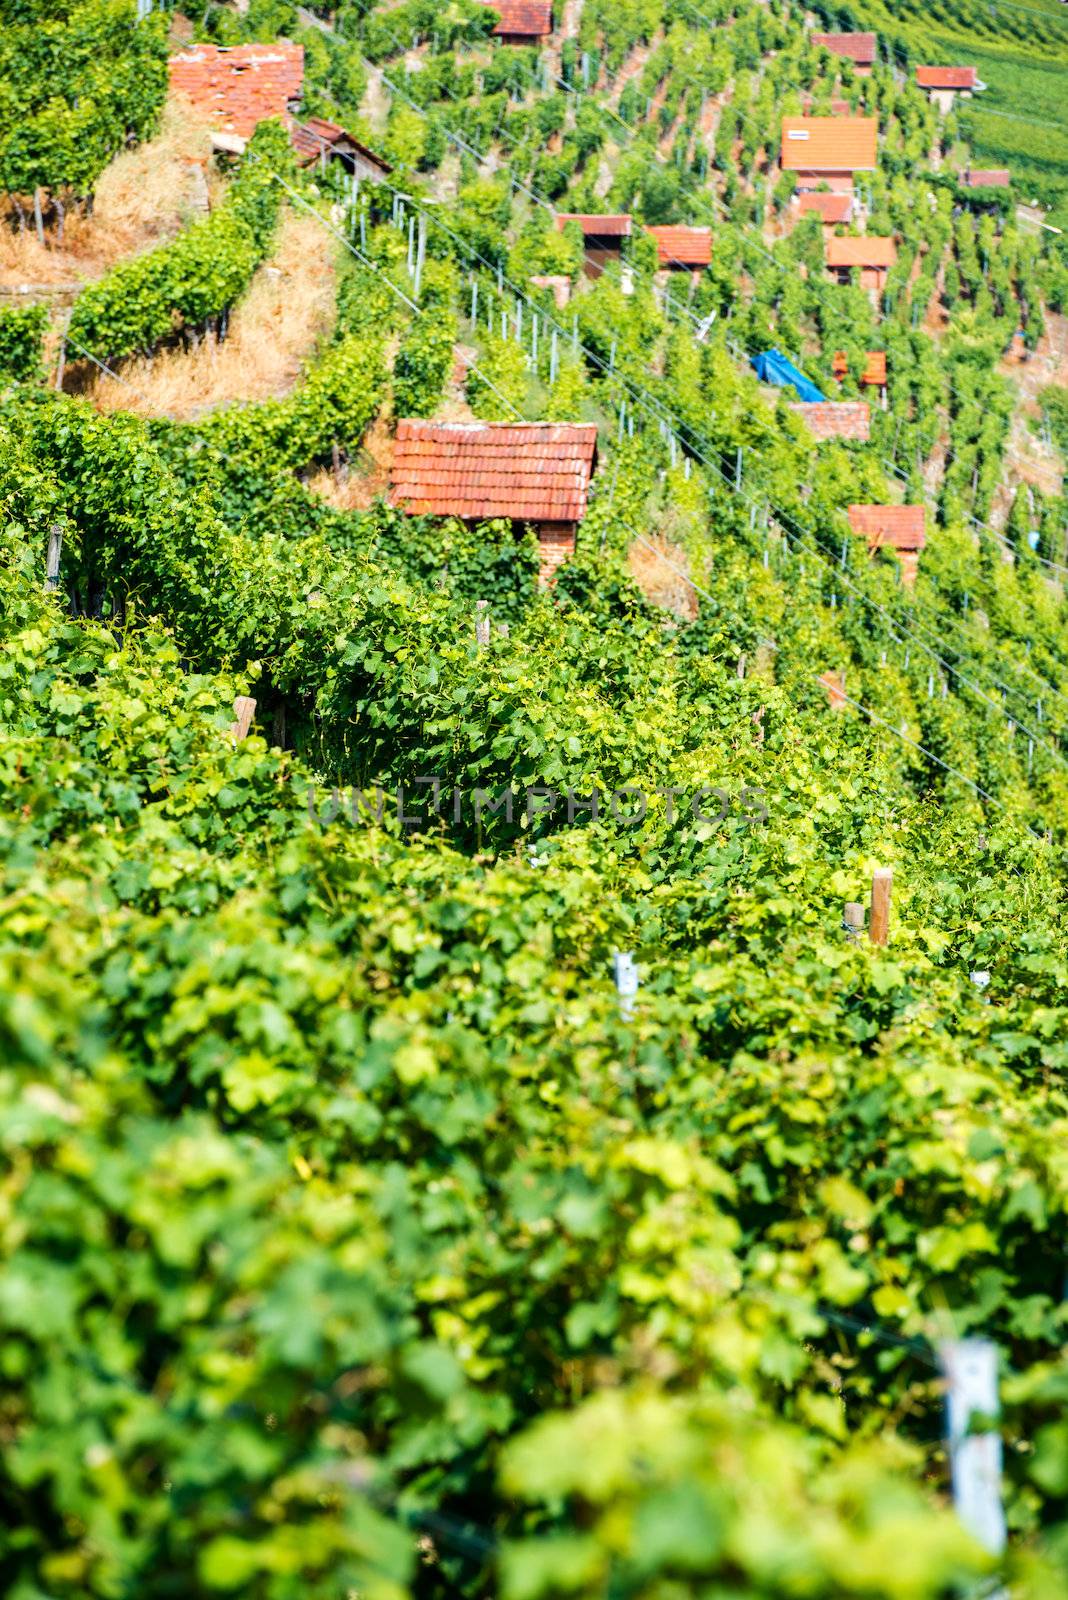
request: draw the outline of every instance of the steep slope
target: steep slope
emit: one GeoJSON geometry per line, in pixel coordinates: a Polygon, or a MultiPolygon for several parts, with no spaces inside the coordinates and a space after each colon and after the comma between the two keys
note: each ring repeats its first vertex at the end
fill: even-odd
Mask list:
{"type": "MultiPolygon", "coordinates": [[[[28,364],[0,399],[0,1012],[4,1374],[0,1573],[22,1595],[440,1598],[948,1600],[998,1589],[1039,1600],[1068,1596],[1065,1391],[1068,730],[1065,509],[1056,475],[1031,490],[1011,369],[1026,369],[1066,291],[1061,247],[1016,225],[1014,196],[968,196],[958,132],[885,61],[865,77],[813,45],[801,10],[747,0],[584,0],[543,48],[499,42],[486,6],[405,0],[298,19],[286,5],[203,19],[226,42],[298,25],[308,54],[304,109],[332,110],[393,169],[358,184],[329,159],[300,172],[278,127],[264,127],[219,187],[254,238],[234,273],[175,273],[190,249],[101,282],[92,348],[126,382],[185,361],[176,344],[257,290],[278,217],[319,240],[335,317],[290,393],[147,419],[55,391],[28,364]],[[573,556],[539,584],[562,529],[408,513],[381,493],[396,424],[458,420],[597,425],[597,460],[573,556]],[[944,1430],[946,1344],[971,1336],[993,1342],[999,1365],[999,1436],[1006,1549],[954,1501],[944,1430]],[[876,153],[845,224],[800,216],[779,125],[844,99],[876,153]],[[891,266],[827,269],[828,244],[862,255],[874,238],[891,266]],[[894,873],[887,943],[874,913],[887,868],[894,873]]],[[[481,502],[545,471],[537,428],[515,427],[481,502]]],[[[459,468],[456,431],[419,456],[444,499],[459,468]]],[[[1063,448],[1068,403],[1034,383],[1028,393],[1063,448]]]]}

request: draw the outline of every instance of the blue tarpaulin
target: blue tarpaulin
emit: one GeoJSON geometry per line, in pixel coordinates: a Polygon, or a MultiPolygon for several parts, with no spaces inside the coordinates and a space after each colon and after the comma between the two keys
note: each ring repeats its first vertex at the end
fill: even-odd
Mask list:
{"type": "Polygon", "coordinates": [[[784,387],[793,386],[800,400],[807,402],[822,402],[826,397],[790,361],[776,349],[751,357],[751,364],[761,381],[784,387]]]}

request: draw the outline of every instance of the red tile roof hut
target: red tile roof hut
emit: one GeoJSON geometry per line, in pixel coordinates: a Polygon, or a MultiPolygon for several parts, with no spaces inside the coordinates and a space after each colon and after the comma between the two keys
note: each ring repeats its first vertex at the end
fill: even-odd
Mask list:
{"type": "Polygon", "coordinates": [[[821,46],[841,58],[851,60],[858,75],[869,76],[876,57],[877,37],[872,31],[852,33],[829,33],[813,34],[811,43],[815,46],[821,46]]]}
{"type": "Polygon", "coordinates": [[[979,79],[975,67],[946,67],[920,66],[916,69],[916,81],[918,86],[927,92],[929,99],[945,113],[951,112],[957,95],[966,99],[983,90],[985,86],[979,79]]]}
{"type": "Polygon", "coordinates": [[[219,145],[238,153],[261,120],[275,118],[291,128],[291,143],[302,167],[336,161],[359,178],[377,182],[391,173],[393,167],[338,125],[316,116],[297,123],[292,116],[303,92],[303,46],[281,41],[271,45],[252,45],[230,48],[207,44],[192,45],[169,60],[171,89],[188,97],[212,122],[221,137],[219,145]]]}
{"type": "Polygon", "coordinates": [[[558,214],[555,219],[556,228],[562,232],[568,223],[578,223],[583,233],[585,257],[585,275],[590,278],[599,278],[610,263],[621,261],[623,240],[631,236],[633,223],[630,215],[558,214]]]}
{"type": "Polygon", "coordinates": [[[533,529],[540,544],[542,585],[549,583],[558,567],[575,551],[577,528],[585,516],[589,487],[597,456],[597,425],[549,423],[449,423],[403,419],[398,425],[391,475],[390,503],[414,515],[456,517],[470,524],[500,517],[533,529]]]}
{"type": "Polygon", "coordinates": [[[188,97],[198,109],[207,114],[218,131],[244,139],[250,138],[259,122],[272,117],[288,123],[291,107],[298,103],[302,95],[304,47],[281,40],[269,45],[253,44],[230,48],[207,44],[194,44],[169,59],[170,89],[188,97]]]}
{"type": "Polygon", "coordinates": [[[665,272],[688,271],[694,284],[698,282],[702,272],[710,266],[712,258],[712,231],[710,227],[664,225],[660,226],[649,226],[645,229],[656,242],[658,253],[658,270],[665,272]]]}
{"type": "Polygon", "coordinates": [[[299,165],[308,167],[318,164],[324,171],[329,161],[336,161],[358,179],[379,182],[394,170],[391,165],[338,125],[317,117],[309,117],[302,123],[296,123],[292,130],[291,141],[299,165]]]}
{"type": "Polygon", "coordinates": [[[500,14],[500,19],[492,33],[504,43],[529,45],[549,36],[553,30],[553,9],[552,0],[479,0],[500,14]]]}
{"type": "Polygon", "coordinates": [[[875,117],[844,116],[840,117],[793,117],[782,119],[781,171],[794,173],[798,190],[817,189],[824,184],[836,193],[851,193],[855,171],[875,171],[878,157],[878,121],[875,117]]]}
{"type": "Polygon", "coordinates": [[[833,236],[826,240],[826,265],[838,282],[850,283],[853,269],[860,269],[860,287],[881,292],[885,286],[889,269],[896,261],[896,246],[892,238],[877,236],[833,236]]]}
{"type": "Polygon", "coordinates": [[[849,505],[848,515],[852,531],[867,538],[869,552],[873,555],[880,549],[892,549],[897,553],[901,566],[902,581],[908,588],[914,584],[918,571],[920,553],[926,545],[925,524],[925,508],[921,505],[849,505]]]}

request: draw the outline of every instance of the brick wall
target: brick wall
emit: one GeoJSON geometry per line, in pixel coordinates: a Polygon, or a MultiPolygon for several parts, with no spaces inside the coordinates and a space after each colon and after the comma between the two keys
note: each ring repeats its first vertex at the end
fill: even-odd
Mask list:
{"type": "Polygon", "coordinates": [[[576,546],[576,529],[573,523],[543,523],[537,529],[540,557],[539,586],[544,588],[550,586],[554,580],[558,568],[574,554],[576,546]]]}

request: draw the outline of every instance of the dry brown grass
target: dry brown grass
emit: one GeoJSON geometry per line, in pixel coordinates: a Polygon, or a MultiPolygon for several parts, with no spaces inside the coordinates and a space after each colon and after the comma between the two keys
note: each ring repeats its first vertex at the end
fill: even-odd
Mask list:
{"type": "Polygon", "coordinates": [[[367,510],[377,498],[385,496],[388,490],[394,449],[393,424],[388,412],[382,411],[363,440],[360,460],[352,463],[339,475],[328,469],[319,470],[307,483],[308,490],[334,509],[342,511],[367,510]]]}
{"type": "Polygon", "coordinates": [[[98,373],[88,392],[100,411],[122,410],[185,421],[234,402],[251,403],[286,394],[298,381],[305,362],[331,326],[335,306],[336,242],[310,215],[283,213],[276,252],[255,277],[248,292],[232,313],[228,335],[221,343],[207,338],[197,349],[166,351],[152,358],[124,363],[121,382],[98,373]]]}
{"type": "Polygon", "coordinates": [[[67,215],[62,248],[40,247],[31,217],[25,234],[0,225],[0,284],[7,286],[72,284],[98,277],[120,260],[174,235],[202,209],[204,197],[216,181],[212,173],[210,131],[188,102],[171,98],[165,106],[160,134],[152,141],[120,154],[100,177],[91,218],[72,209],[67,215]]]}
{"type": "Polygon", "coordinates": [[[628,555],[629,570],[642,593],[651,603],[684,621],[694,621],[698,614],[698,598],[688,579],[690,568],[686,551],[662,535],[654,535],[644,544],[636,542],[631,545],[628,555]]]}

